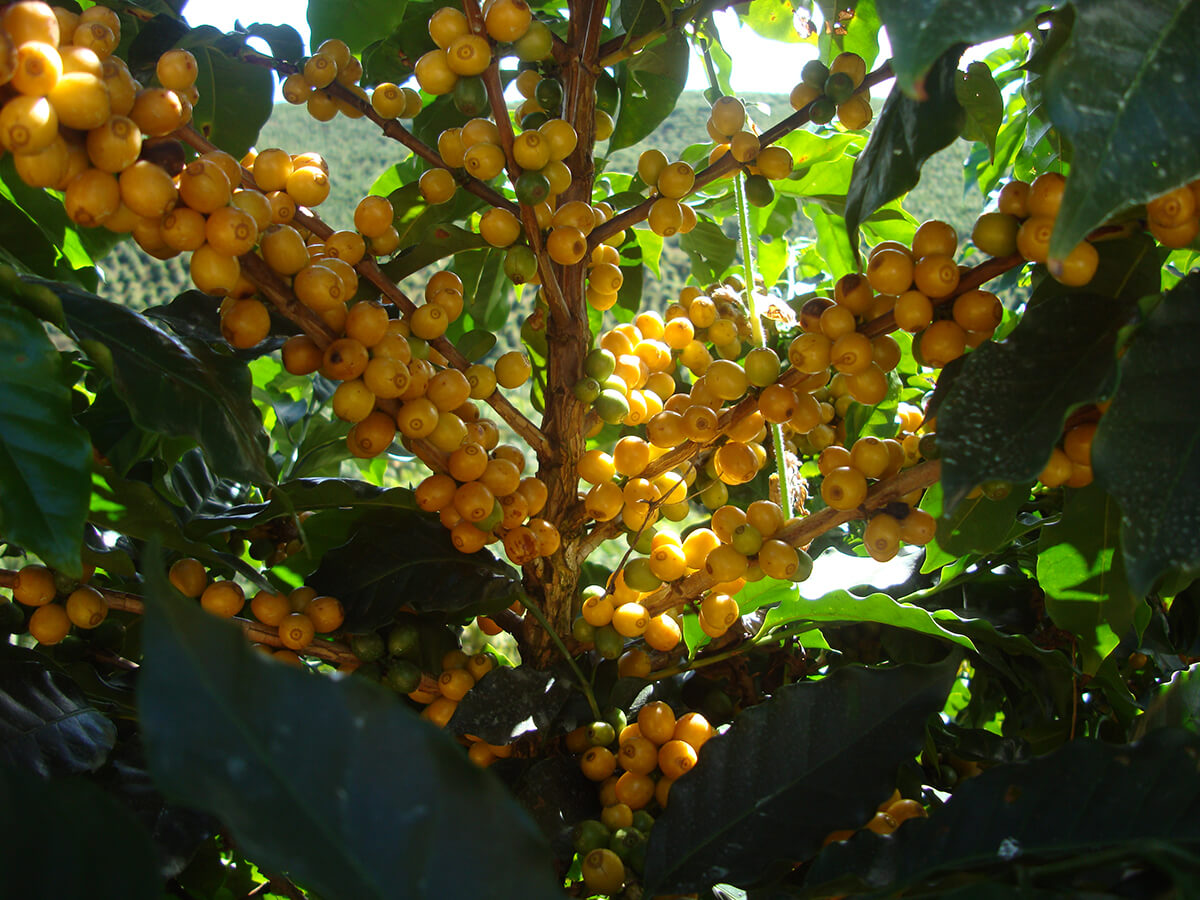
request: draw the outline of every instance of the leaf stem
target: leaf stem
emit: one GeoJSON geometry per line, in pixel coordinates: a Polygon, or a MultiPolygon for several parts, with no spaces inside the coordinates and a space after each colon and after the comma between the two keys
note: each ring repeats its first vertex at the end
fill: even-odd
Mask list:
{"type": "Polygon", "coordinates": [[[543,613],[528,594],[523,592],[522,603],[525,607],[534,617],[562,654],[564,658],[576,676],[581,690],[585,697],[594,716],[598,719],[602,718],[601,712],[590,684],[569,651],[566,645],[543,613]]]}

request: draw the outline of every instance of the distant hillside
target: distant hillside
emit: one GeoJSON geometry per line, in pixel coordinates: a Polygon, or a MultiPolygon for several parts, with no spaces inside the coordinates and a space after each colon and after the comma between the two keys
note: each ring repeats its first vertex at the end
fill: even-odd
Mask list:
{"type": "MultiPolygon", "coordinates": [[[[380,172],[406,156],[408,151],[383,136],[369,121],[340,118],[324,125],[311,119],[303,108],[280,104],[263,130],[258,147],[278,146],[293,152],[314,151],[322,153],[330,163],[333,190],[319,211],[334,228],[351,228],[354,204],[367,192],[380,172]]],[[[919,220],[935,216],[950,221],[965,239],[982,205],[978,195],[963,197],[962,161],[969,145],[959,142],[926,162],[920,185],[909,196],[904,205],[919,220]]],[[[163,263],[146,257],[129,241],[117,248],[103,267],[109,280],[101,287],[102,294],[139,308],[168,299],[189,286],[185,262],[177,258],[163,263]]],[[[685,92],[674,110],[652,140],[669,157],[676,158],[688,145],[707,140],[704,125],[709,107],[700,92],[685,92]]],[[[664,250],[661,296],[669,296],[680,288],[689,266],[686,255],[670,240],[664,250]]],[[[750,95],[744,99],[767,112],[754,111],[755,118],[762,123],[775,121],[790,111],[786,95],[750,95]]],[[[631,171],[641,150],[650,145],[648,140],[644,145],[615,152],[611,164],[613,169],[631,171]]],[[[808,223],[797,223],[798,230],[808,223]]]]}

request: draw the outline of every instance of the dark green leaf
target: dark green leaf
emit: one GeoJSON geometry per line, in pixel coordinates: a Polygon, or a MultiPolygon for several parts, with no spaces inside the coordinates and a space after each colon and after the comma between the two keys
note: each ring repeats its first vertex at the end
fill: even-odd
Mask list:
{"type": "Polygon", "coordinates": [[[595,784],[584,776],[576,760],[568,755],[556,755],[538,760],[526,769],[512,789],[520,804],[539,826],[551,844],[556,856],[564,867],[569,866],[575,853],[572,839],[575,825],[584,819],[598,817],[600,811],[595,784]]]}
{"type": "Polygon", "coordinates": [[[61,296],[70,326],[79,337],[96,340],[106,345],[112,353],[114,385],[140,427],[171,437],[187,436],[198,442],[209,464],[216,474],[253,483],[270,483],[261,415],[251,400],[251,378],[245,365],[226,355],[220,355],[202,344],[175,339],[138,313],[80,290],[50,283],[49,287],[61,296]]]}
{"type": "Polygon", "coordinates": [[[1047,612],[1056,625],[1076,635],[1083,655],[1083,669],[1088,674],[1094,674],[1103,660],[1132,627],[1135,611],[1142,601],[1131,592],[1125,576],[1123,561],[1118,551],[1119,511],[1113,499],[1093,484],[1068,494],[1060,521],[1044,526],[1038,545],[1037,580],[1045,595],[1047,612]]]}
{"type": "Polygon", "coordinates": [[[1133,304],[1096,295],[1074,294],[1030,303],[1015,330],[1004,342],[986,342],[969,355],[938,412],[938,446],[943,463],[942,480],[946,511],[953,511],[972,488],[988,480],[1019,482],[1033,480],[1042,470],[1060,436],[1068,413],[1078,405],[1099,398],[1112,379],[1118,330],[1128,322],[1133,304]]]}
{"type": "Polygon", "coordinates": [[[146,573],[149,590],[145,628],[145,670],[139,684],[139,707],[150,769],[161,789],[181,802],[212,813],[228,827],[242,851],[268,870],[287,872],[326,898],[361,898],[478,896],[523,898],[558,897],[544,840],[493,776],[474,767],[450,738],[378,688],[357,678],[336,682],[271,662],[250,649],[239,629],[211,617],[172,591],[159,568],[146,573]],[[323,723],[316,732],[302,727],[309,722],[323,723]]]}
{"type": "Polygon", "coordinates": [[[83,692],[72,680],[48,665],[43,655],[28,649],[7,644],[0,647],[0,764],[16,767],[44,776],[76,773],[95,770],[104,763],[116,742],[117,732],[113,723],[88,703],[83,692]]]}
{"type": "Polygon", "coordinates": [[[513,570],[486,550],[464,555],[452,545],[448,531],[432,516],[410,510],[377,510],[359,520],[347,544],[327,553],[308,583],[321,592],[339,597],[346,609],[346,629],[359,632],[389,622],[401,606],[410,606],[419,612],[444,612],[453,618],[497,612],[509,604],[519,583],[513,570]]]}
{"type": "Polygon", "coordinates": [[[1145,714],[1138,719],[1134,737],[1139,738],[1153,730],[1166,727],[1184,727],[1196,734],[1200,727],[1200,664],[1194,664],[1186,669],[1175,672],[1168,681],[1158,687],[1154,697],[1146,707],[1145,714]]]}
{"type": "Polygon", "coordinates": [[[981,495],[973,499],[965,499],[956,506],[950,515],[939,519],[937,529],[937,542],[940,547],[957,556],[969,553],[984,554],[992,551],[1006,541],[1016,521],[1016,514],[1028,498],[1031,485],[1027,482],[1012,485],[1008,493],[1002,499],[990,500],[981,495]]]}
{"type": "MultiPolygon", "coordinates": [[[[406,8],[410,5],[421,6],[425,4],[410,4],[403,0],[366,0],[352,4],[343,3],[338,0],[310,0],[307,10],[307,20],[311,30],[311,46],[314,52],[321,42],[330,38],[339,38],[348,44],[352,52],[357,53],[384,34],[389,33],[404,21],[406,8]]],[[[428,22],[427,12],[421,22],[428,22]]]]}
{"type": "Polygon", "coordinates": [[[1192,273],[1167,294],[1136,333],[1120,363],[1120,382],[1111,406],[1101,419],[1093,444],[1092,457],[1096,481],[1117,499],[1123,513],[1121,539],[1129,584],[1136,594],[1148,594],[1162,575],[1175,570],[1193,575],[1200,563],[1200,530],[1186,526],[1200,503],[1200,412],[1193,387],[1200,375],[1200,363],[1194,349],[1194,336],[1200,328],[1200,274],[1192,273]]]}
{"type": "Polygon", "coordinates": [[[1200,97],[1193,88],[1200,76],[1200,5],[1190,0],[1147,0],[1137,6],[1137,27],[1114,27],[1114,16],[1125,17],[1129,10],[1117,0],[1076,5],[1076,18],[1069,40],[1038,82],[1050,120],[1073,147],[1071,170],[1050,245],[1051,258],[1064,258],[1087,233],[1113,214],[1134,203],[1146,201],[1200,175],[1200,97]]]}
{"type": "Polygon", "coordinates": [[[290,25],[280,25],[265,23],[253,23],[246,29],[248,34],[259,37],[266,41],[275,57],[291,62],[298,62],[304,55],[304,47],[303,40],[298,31],[290,25]]]}
{"type": "Polygon", "coordinates": [[[876,0],[879,14],[891,42],[893,55],[892,64],[899,86],[912,96],[922,96],[927,72],[944,52],[959,43],[975,44],[1017,32],[1028,19],[1046,5],[1038,0],[979,0],[969,3],[962,3],[955,0],[876,0]]]}
{"type": "Polygon", "coordinates": [[[465,358],[472,362],[476,362],[488,354],[496,344],[497,337],[493,332],[483,329],[475,329],[462,335],[455,343],[456,347],[465,358]]]}
{"type": "Polygon", "coordinates": [[[257,141],[260,130],[270,116],[273,105],[274,81],[270,71],[264,67],[242,62],[213,47],[191,46],[199,68],[197,81],[200,97],[193,111],[193,125],[212,142],[238,159],[257,141]]]}
{"type": "Polygon", "coordinates": [[[718,225],[703,218],[691,231],[679,237],[679,245],[688,255],[697,278],[703,282],[719,281],[732,265],[737,253],[737,241],[727,236],[718,225]]]}
{"type": "Polygon", "coordinates": [[[687,78],[690,51],[688,43],[680,33],[673,31],[663,40],[652,45],[618,66],[617,79],[622,100],[613,133],[609,139],[609,152],[634,145],[652,133],[674,109],[687,78]]]}
{"type": "Polygon", "coordinates": [[[522,666],[517,668],[499,667],[487,674],[463,697],[446,728],[455,735],[472,734],[492,744],[500,745],[510,743],[525,735],[547,729],[570,697],[573,688],[569,680],[559,673],[522,666]]]}
{"type": "Polygon", "coordinates": [[[398,281],[437,261],[466,250],[487,247],[487,242],[479,233],[465,229],[455,225],[440,223],[431,228],[419,244],[409,247],[381,267],[385,273],[394,280],[398,281]]]}
{"type": "Polygon", "coordinates": [[[669,805],[652,830],[645,870],[647,893],[705,890],[716,881],[748,886],[769,876],[771,867],[815,855],[828,832],[865,822],[892,787],[897,766],[920,751],[928,717],[941,710],[957,670],[957,658],[932,666],[904,666],[883,670],[851,667],[840,670],[819,681],[785,685],[766,703],[743,710],[727,733],[704,744],[696,767],[673,785],[669,805]]]}
{"type": "Polygon", "coordinates": [[[987,146],[990,159],[994,160],[997,137],[1004,113],[1004,103],[1000,90],[987,63],[976,61],[969,65],[965,74],[955,82],[956,96],[966,115],[962,137],[968,140],[982,142],[987,146]]]}
{"type": "Polygon", "coordinates": [[[627,38],[631,40],[665,24],[664,7],[656,0],[616,0],[611,5],[627,38]]]}
{"type": "Polygon", "coordinates": [[[158,900],[163,894],[151,840],[135,817],[97,787],[80,780],[30,778],[27,773],[0,766],[0,807],[9,812],[0,819],[0,895],[27,900],[59,900],[70,897],[121,898],[125,900],[158,900]]]}
{"type": "MultiPolygon", "coordinates": [[[[395,4],[395,9],[388,12],[401,17],[394,27],[382,40],[377,40],[384,30],[373,30],[361,52],[367,83],[376,84],[385,81],[401,84],[412,74],[416,62],[424,53],[436,47],[428,32],[427,24],[429,17],[442,5],[431,0],[424,2],[410,1],[405,3],[395,4]]],[[[340,36],[340,29],[335,28],[329,36],[340,36]]],[[[332,8],[335,4],[331,1],[326,4],[332,8]]],[[[447,102],[447,106],[453,110],[452,103],[447,102]]]]}
{"type": "Polygon", "coordinates": [[[773,40],[792,43],[800,42],[802,38],[796,29],[794,21],[796,7],[791,0],[751,0],[743,21],[754,31],[762,36],[773,40]]]}
{"type": "Polygon", "coordinates": [[[88,469],[92,445],[87,434],[71,417],[71,390],[67,387],[61,357],[47,335],[44,326],[27,311],[10,304],[6,291],[0,297],[0,395],[0,525],[7,539],[20,544],[55,568],[77,577],[82,573],[80,550],[88,501],[88,469]]]}
{"type": "Polygon", "coordinates": [[[1086,739],[1074,740],[1050,755],[1026,762],[995,766],[960,786],[946,804],[925,820],[912,820],[892,836],[882,837],[864,831],[847,843],[826,848],[807,875],[806,884],[826,890],[886,889],[897,894],[913,884],[950,872],[986,874],[989,879],[1013,877],[1026,865],[1106,850],[1136,859],[1156,842],[1193,845],[1200,841],[1200,780],[1195,765],[1200,739],[1183,730],[1163,729],[1136,745],[1113,746],[1086,739]]]}
{"type": "Polygon", "coordinates": [[[100,281],[91,257],[82,243],[79,230],[67,217],[62,202],[46,191],[28,187],[18,176],[10,154],[6,154],[0,162],[0,259],[20,270],[49,278],[64,280],[94,290],[100,281]]]}
{"type": "Polygon", "coordinates": [[[954,141],[961,131],[964,113],[955,94],[955,84],[959,77],[957,66],[964,46],[956,44],[937,60],[928,77],[926,100],[915,101],[902,93],[898,84],[893,88],[874,126],[866,147],[855,161],[849,190],[846,196],[846,224],[853,246],[857,249],[859,225],[887,203],[906,193],[918,184],[922,165],[928,158],[954,141]]]}

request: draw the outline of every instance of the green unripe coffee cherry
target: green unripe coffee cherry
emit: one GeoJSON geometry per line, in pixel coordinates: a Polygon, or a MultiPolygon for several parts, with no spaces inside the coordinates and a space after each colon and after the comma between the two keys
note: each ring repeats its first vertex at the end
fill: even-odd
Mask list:
{"type": "Polygon", "coordinates": [[[612,375],[615,370],[616,364],[615,356],[608,350],[601,348],[597,348],[588,353],[584,361],[584,370],[586,374],[598,380],[602,380],[612,375]]]}
{"type": "Polygon", "coordinates": [[[534,277],[537,271],[537,261],[534,253],[529,247],[523,244],[515,244],[506,250],[504,262],[504,270],[506,277],[515,284],[524,284],[534,277]]]}
{"type": "Polygon", "coordinates": [[[577,616],[572,623],[572,637],[577,641],[581,643],[591,643],[594,641],[595,627],[589,623],[581,616],[577,616]]]}
{"type": "Polygon", "coordinates": [[[574,828],[573,841],[574,847],[581,856],[587,854],[596,849],[606,847],[611,837],[611,832],[602,822],[592,819],[587,819],[578,823],[574,828]]]}
{"type": "Polygon", "coordinates": [[[653,526],[643,528],[640,532],[629,531],[626,535],[626,541],[628,546],[636,552],[646,555],[650,554],[653,549],[653,538],[657,532],[657,528],[653,526]]]}
{"type": "Polygon", "coordinates": [[[601,391],[595,402],[593,407],[602,420],[607,424],[614,425],[620,423],[630,412],[628,401],[622,392],[612,389],[606,389],[601,391]]]}
{"type": "Polygon", "coordinates": [[[415,624],[409,623],[401,623],[394,626],[388,634],[387,643],[387,651],[389,655],[398,657],[412,654],[419,647],[420,637],[419,631],[415,624]]]}
{"type": "Polygon", "coordinates": [[[829,70],[827,66],[819,60],[811,60],[804,65],[801,72],[801,79],[803,83],[810,85],[819,89],[823,88],[829,76],[829,70]]]}
{"type": "Polygon", "coordinates": [[[406,660],[399,660],[388,667],[386,676],[388,685],[398,693],[407,694],[417,689],[421,683],[422,675],[420,668],[413,662],[406,660]]]}
{"type": "Polygon", "coordinates": [[[773,383],[778,379],[781,368],[781,363],[777,354],[772,349],[761,347],[750,351],[747,355],[743,365],[751,385],[758,387],[764,387],[773,383]]]}
{"type": "Polygon", "coordinates": [[[612,724],[604,720],[598,720],[591,723],[587,726],[587,737],[591,746],[595,746],[606,747],[612,744],[617,738],[617,733],[612,724]]]}
{"type": "Polygon", "coordinates": [[[383,637],[375,632],[369,632],[365,634],[351,635],[349,645],[352,652],[362,663],[370,663],[381,659],[384,655],[386,647],[383,637]]]}
{"type": "Polygon", "coordinates": [[[732,535],[731,545],[740,553],[745,556],[752,556],[758,553],[763,543],[763,538],[758,529],[748,523],[744,523],[735,529],[732,535]]]}
{"type": "Polygon", "coordinates": [[[630,588],[645,593],[655,590],[663,583],[650,569],[649,560],[645,558],[636,558],[629,561],[623,569],[625,583],[630,588]]]}
{"type": "Polygon", "coordinates": [[[620,95],[618,83],[612,75],[605,71],[601,73],[596,82],[596,108],[610,115],[615,115],[619,104],[620,95]]]}
{"type": "Polygon", "coordinates": [[[747,202],[756,207],[764,207],[770,205],[775,200],[775,191],[769,180],[761,174],[753,174],[745,178],[745,190],[747,202]]]}
{"type": "Polygon", "coordinates": [[[555,78],[543,78],[536,85],[534,91],[534,99],[547,113],[555,113],[562,104],[563,96],[563,89],[561,83],[555,78]]]}
{"type": "Polygon", "coordinates": [[[824,87],[825,95],[838,104],[844,103],[854,94],[855,86],[852,76],[845,72],[836,72],[829,76],[824,87]]]}
{"type": "Polygon", "coordinates": [[[605,659],[616,659],[621,655],[624,645],[624,638],[609,624],[597,629],[594,640],[595,647],[600,656],[605,659]]]}
{"type": "Polygon", "coordinates": [[[549,116],[543,111],[535,111],[524,116],[519,123],[522,131],[529,131],[538,129],[549,120],[549,116]]]}
{"type": "Polygon", "coordinates": [[[574,384],[573,390],[575,397],[581,402],[589,404],[596,400],[600,394],[601,390],[600,384],[595,378],[589,377],[584,377],[574,384]]]}
{"type": "Polygon", "coordinates": [[[520,203],[530,206],[536,206],[547,198],[550,192],[550,185],[548,179],[538,171],[526,171],[519,176],[514,189],[517,198],[520,203]]]}
{"type": "Polygon", "coordinates": [[[811,575],[813,568],[813,561],[810,555],[802,550],[798,549],[796,550],[798,565],[796,571],[792,574],[791,579],[794,582],[801,582],[806,580],[811,575]]]}
{"type": "Polygon", "coordinates": [[[541,21],[535,20],[530,23],[527,33],[513,43],[514,52],[520,60],[527,62],[534,62],[542,60],[548,57],[552,50],[553,35],[548,26],[541,21]]]}
{"type": "Polygon", "coordinates": [[[486,533],[491,531],[497,527],[503,519],[504,514],[504,510],[498,499],[494,500],[492,510],[490,514],[480,521],[476,523],[476,527],[480,530],[486,533]]]}
{"type": "Polygon", "coordinates": [[[465,116],[474,117],[483,114],[488,108],[488,99],[485,84],[480,76],[459,77],[453,89],[453,102],[457,110],[465,116]]]}
{"type": "Polygon", "coordinates": [[[833,100],[828,97],[823,96],[813,101],[810,110],[810,120],[815,124],[823,125],[829,123],[834,117],[836,113],[836,105],[833,100]]]}

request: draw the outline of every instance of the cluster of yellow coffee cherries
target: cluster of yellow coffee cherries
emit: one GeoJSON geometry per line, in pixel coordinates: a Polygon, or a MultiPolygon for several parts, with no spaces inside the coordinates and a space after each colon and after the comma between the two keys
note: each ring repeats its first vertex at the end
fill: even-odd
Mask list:
{"type": "Polygon", "coordinates": [[[1184,186],[1168,192],[1149,202],[1146,207],[1148,229],[1158,242],[1167,248],[1181,248],[1192,244],[1200,233],[1200,179],[1196,179],[1184,186]]]}
{"type": "Polygon", "coordinates": [[[840,123],[849,130],[862,130],[872,121],[873,112],[867,93],[854,93],[866,77],[865,59],[853,52],[844,52],[837,55],[828,66],[816,59],[806,63],[802,70],[802,81],[791,91],[790,100],[793,109],[798,111],[809,106],[811,121],[819,125],[829,123],[836,115],[840,123]]]}
{"type": "MultiPolygon", "coordinates": [[[[303,586],[286,593],[264,589],[258,591],[250,600],[250,611],[258,622],[276,629],[283,649],[277,649],[261,644],[256,646],[265,653],[290,664],[301,664],[300,656],[313,642],[317,634],[330,634],[342,628],[345,617],[344,607],[337,598],[319,594],[312,588],[303,586]]],[[[230,579],[211,579],[202,563],[197,559],[186,557],[175,561],[169,569],[168,577],[172,585],[185,596],[198,600],[204,610],[218,618],[233,618],[242,612],[246,604],[246,594],[241,585],[230,579]]]]}
{"type": "Polygon", "coordinates": [[[59,644],[70,633],[72,626],[85,630],[94,629],[106,620],[109,608],[100,592],[85,583],[81,583],[74,587],[63,601],[58,600],[59,592],[54,573],[43,565],[29,564],[19,569],[12,590],[12,599],[21,605],[34,608],[27,622],[28,633],[41,644],[49,646],[59,644]]]}
{"type": "Polygon", "coordinates": [[[1053,488],[1065,485],[1074,488],[1084,487],[1093,481],[1093,474],[1091,454],[1093,441],[1101,417],[1109,404],[1107,400],[1081,410],[1073,415],[1057,446],[1052,451],[1050,457],[1037,479],[1046,487],[1053,488]]]}
{"type": "Polygon", "coordinates": [[[612,722],[600,720],[571,732],[566,739],[567,749],[578,754],[582,774],[598,784],[602,810],[599,820],[583,820],[575,828],[575,847],[581,858],[581,872],[589,893],[617,894],[625,882],[628,868],[640,872],[645,852],[645,842],[655,821],[648,810],[667,808],[671,788],[677,779],[697,765],[700,749],[716,733],[702,713],[688,712],[678,716],[666,702],[652,700],[639,710],[636,721],[625,725],[623,715],[618,717],[619,730],[612,722]]]}

